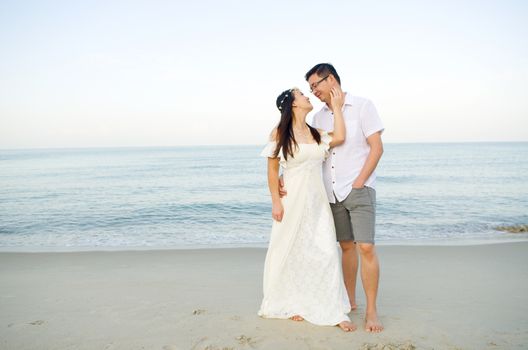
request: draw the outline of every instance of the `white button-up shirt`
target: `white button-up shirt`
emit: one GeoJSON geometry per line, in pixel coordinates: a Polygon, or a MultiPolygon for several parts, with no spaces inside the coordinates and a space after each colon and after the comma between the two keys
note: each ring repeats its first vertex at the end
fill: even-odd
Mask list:
{"type": "MultiPolygon", "coordinates": [[[[376,110],[372,102],[367,99],[350,95],[346,92],[343,110],[343,114],[346,130],[346,138],[343,144],[330,149],[328,158],[323,162],[323,178],[329,201],[335,203],[334,193],[338,201],[343,201],[351,192],[353,183],[362,170],[370,151],[370,147],[367,142],[368,137],[377,132],[383,132],[384,128],[376,110]]],[[[313,116],[312,126],[329,132],[333,131],[334,123],[334,119],[332,111],[326,105],[313,116]]],[[[364,184],[375,189],[376,176],[375,170],[364,184]]]]}

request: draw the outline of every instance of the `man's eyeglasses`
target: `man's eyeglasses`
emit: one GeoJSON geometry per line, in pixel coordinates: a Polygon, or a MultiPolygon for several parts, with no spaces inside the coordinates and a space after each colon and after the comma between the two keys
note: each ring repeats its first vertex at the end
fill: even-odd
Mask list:
{"type": "Polygon", "coordinates": [[[312,92],[316,89],[318,85],[329,77],[329,75],[326,76],[322,78],[318,81],[311,84],[310,87],[310,91],[312,92]]]}

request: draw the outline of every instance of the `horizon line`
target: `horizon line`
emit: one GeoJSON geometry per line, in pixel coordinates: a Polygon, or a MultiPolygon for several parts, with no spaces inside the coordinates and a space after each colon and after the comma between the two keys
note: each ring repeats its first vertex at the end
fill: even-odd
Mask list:
{"type": "MultiPolygon", "coordinates": [[[[150,148],[172,148],[211,147],[234,147],[261,146],[265,144],[195,144],[197,145],[189,144],[182,144],[178,145],[149,145],[127,146],[82,146],[66,147],[62,146],[56,147],[29,147],[7,148],[0,148],[0,151],[16,151],[59,150],[104,149],[119,149],[150,148]]],[[[383,142],[387,145],[394,144],[470,144],[499,143],[528,143],[528,140],[515,140],[513,141],[411,141],[405,142],[397,141],[383,142]]]]}

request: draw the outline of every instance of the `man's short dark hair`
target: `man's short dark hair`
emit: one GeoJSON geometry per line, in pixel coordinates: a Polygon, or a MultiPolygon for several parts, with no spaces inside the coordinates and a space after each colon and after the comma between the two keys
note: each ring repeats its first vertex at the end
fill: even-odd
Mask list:
{"type": "Polygon", "coordinates": [[[341,83],[340,78],[337,72],[331,63],[321,63],[316,65],[308,71],[305,75],[305,80],[308,81],[309,77],[313,75],[314,74],[316,74],[320,76],[328,76],[326,75],[332,74],[340,85],[341,83]]]}

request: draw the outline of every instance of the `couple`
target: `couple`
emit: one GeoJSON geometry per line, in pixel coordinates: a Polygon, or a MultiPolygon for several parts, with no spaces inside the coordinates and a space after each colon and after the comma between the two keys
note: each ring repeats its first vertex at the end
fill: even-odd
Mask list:
{"type": "Polygon", "coordinates": [[[331,64],[323,63],[315,66],[306,73],[305,77],[313,94],[326,104],[313,118],[314,128],[306,123],[306,116],[313,108],[308,98],[297,88],[284,91],[277,99],[276,104],[281,114],[280,121],[271,134],[270,141],[260,155],[268,157],[268,183],[272,199],[272,216],[274,220],[265,263],[263,286],[264,297],[258,315],[267,318],[289,318],[296,321],[306,320],[317,325],[338,325],[343,331],[354,331],[357,327],[349,320],[348,313],[357,308],[355,296],[358,255],[361,262],[361,276],[366,296],[365,331],[379,332],[384,329],[377,316],[376,301],[379,277],[379,265],[374,246],[375,204],[375,169],[383,151],[381,136],[384,128],[373,104],[368,100],[343,93],[339,75],[331,64]],[[340,265],[336,236],[342,250],[342,260],[340,265]],[[279,177],[279,167],[283,168],[283,179],[279,177]]]}

